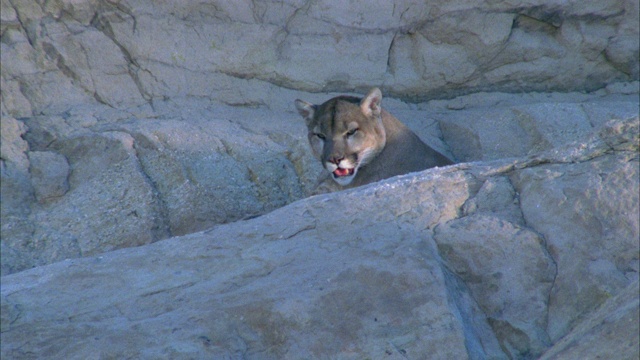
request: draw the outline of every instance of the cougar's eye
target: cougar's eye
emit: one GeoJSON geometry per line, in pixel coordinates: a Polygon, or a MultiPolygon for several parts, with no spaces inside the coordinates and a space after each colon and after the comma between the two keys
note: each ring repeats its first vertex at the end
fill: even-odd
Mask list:
{"type": "Polygon", "coordinates": [[[357,128],[355,128],[353,129],[349,131],[348,131],[346,135],[349,137],[353,136],[359,129],[357,128]]]}
{"type": "Polygon", "coordinates": [[[324,135],[320,133],[314,133],[314,137],[315,136],[324,141],[325,139],[325,135],[324,135]]]}

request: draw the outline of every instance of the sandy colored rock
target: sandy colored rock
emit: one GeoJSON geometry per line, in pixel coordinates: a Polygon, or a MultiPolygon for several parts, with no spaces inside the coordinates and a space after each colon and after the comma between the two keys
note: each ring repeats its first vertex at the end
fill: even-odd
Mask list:
{"type": "MultiPolygon", "coordinates": [[[[311,193],[321,173],[321,166],[310,154],[304,125],[293,109],[287,112],[231,107],[200,100],[182,99],[159,101],[124,111],[90,104],[79,106],[60,115],[44,115],[16,120],[22,130],[5,132],[5,147],[15,143],[7,153],[21,168],[29,167],[28,153],[56,153],[55,158],[69,163],[68,177],[61,173],[55,176],[56,181],[43,180],[35,170],[47,165],[32,167],[33,173],[13,171],[11,165],[5,170],[4,188],[17,187],[14,206],[6,205],[7,214],[15,212],[15,216],[6,216],[3,240],[6,250],[20,255],[4,257],[3,269],[13,272],[38,265],[117,248],[140,245],[177,235],[204,230],[211,226],[263,214],[302,198],[311,193]],[[45,196],[35,191],[53,192],[62,196],[45,196]],[[43,243],[51,250],[42,253],[43,243]],[[101,215],[106,208],[111,216],[101,215]],[[45,197],[56,201],[38,201],[45,197]]],[[[482,94],[413,106],[391,98],[385,99],[383,106],[408,125],[431,146],[459,160],[490,159],[502,156],[522,156],[532,152],[525,145],[540,149],[553,148],[569,142],[591,129],[598,129],[607,119],[628,117],[637,105],[637,96],[630,95],[624,86],[613,87],[608,91],[590,95],[572,94],[524,95],[482,94]],[[550,116],[554,109],[564,109],[562,114],[576,121],[563,123],[558,115],[550,116]],[[527,122],[514,121],[525,113],[527,122]],[[506,138],[511,146],[500,145],[506,138]],[[492,120],[495,113],[502,122],[492,120]]],[[[501,212],[506,220],[523,223],[508,214],[512,211],[497,209],[491,187],[503,189],[504,185],[489,181],[484,185],[489,193],[479,202],[466,204],[467,211],[473,206],[501,212]]],[[[321,94],[307,94],[312,102],[326,100],[321,94]]],[[[508,184],[503,197],[514,197],[508,184]]]]}
{"type": "Polygon", "coordinates": [[[429,354],[436,358],[503,357],[485,321],[462,323],[478,311],[473,301],[463,302],[465,288],[450,284],[450,277],[438,262],[429,232],[424,227],[437,219],[451,218],[467,194],[465,182],[459,173],[445,171],[427,181],[406,178],[402,187],[392,185],[370,188],[364,193],[352,192],[346,196],[319,197],[303,200],[257,219],[220,226],[208,231],[160,242],[147,246],[54,264],[3,278],[2,313],[3,357],[79,357],[97,354],[101,356],[184,357],[210,356],[275,358],[339,356],[352,357],[402,357],[429,354]],[[375,204],[397,192],[408,192],[414,195],[406,203],[380,208],[375,204]],[[55,333],[63,333],[78,340],[75,345],[25,338],[26,331],[43,340],[55,333]],[[23,276],[39,278],[41,296],[22,290],[23,276]],[[451,199],[450,205],[415,207],[416,202],[438,203],[444,195],[451,199]],[[49,304],[44,293],[56,293],[60,306],[49,304]],[[357,207],[344,213],[345,206],[356,198],[362,198],[357,207]],[[53,291],[56,282],[65,279],[64,293],[53,291]],[[346,219],[348,234],[332,225],[346,219]],[[71,333],[57,319],[71,319],[71,333]],[[101,281],[95,282],[87,272],[99,274],[101,281]],[[406,224],[394,222],[399,214],[406,224]],[[381,210],[371,219],[373,207],[381,210]],[[59,271],[67,273],[63,278],[53,274],[59,271]],[[40,324],[34,334],[31,323],[40,324]],[[468,307],[459,308],[454,298],[468,307]],[[43,345],[47,351],[34,350],[43,345]]]}
{"type": "Polygon", "coordinates": [[[453,102],[453,106],[461,110],[456,112],[436,114],[444,138],[448,140],[452,154],[461,161],[493,160],[508,157],[516,157],[528,155],[554,148],[587,136],[611,119],[628,119],[638,116],[638,108],[630,96],[611,97],[606,102],[571,102],[550,100],[538,103],[533,103],[511,106],[475,106],[461,99],[457,102],[453,102]]]}
{"type": "Polygon", "coordinates": [[[28,143],[21,137],[26,133],[28,129],[23,122],[11,117],[3,117],[0,123],[1,127],[1,140],[0,145],[1,147],[2,159],[4,166],[9,166],[9,163],[19,171],[27,171],[29,164],[26,152],[29,148],[28,143]]]}
{"type": "Polygon", "coordinates": [[[12,159],[3,170],[5,214],[4,247],[23,261],[6,256],[3,273],[93,252],[145,243],[268,212],[308,195],[318,177],[319,165],[309,156],[301,125],[292,114],[291,99],[304,98],[319,104],[339,92],[360,92],[373,86],[382,87],[387,107],[435,149],[461,162],[524,156],[551,149],[585,136],[610,120],[637,116],[638,76],[637,48],[638,28],[637,3],[626,1],[587,1],[578,6],[554,0],[522,5],[438,1],[427,4],[411,0],[379,1],[368,5],[332,1],[234,2],[212,0],[188,5],[173,1],[158,3],[134,0],[111,3],[96,1],[3,1],[0,29],[3,133],[3,160],[12,159]],[[28,152],[57,153],[66,158],[70,169],[65,187],[63,171],[43,182],[35,165],[35,177],[29,174],[28,152]],[[88,203],[113,212],[112,221],[89,209],[78,212],[88,203]],[[55,256],[41,256],[36,241],[47,243],[55,256]],[[137,220],[142,224],[139,235],[119,225],[134,226],[137,220]],[[14,122],[27,125],[22,130],[5,132],[14,122]],[[94,178],[97,173],[110,181],[102,183],[94,178]]]}

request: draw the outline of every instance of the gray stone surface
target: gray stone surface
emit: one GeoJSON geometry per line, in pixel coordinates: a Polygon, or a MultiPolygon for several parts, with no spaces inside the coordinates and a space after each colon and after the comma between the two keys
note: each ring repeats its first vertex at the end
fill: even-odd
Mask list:
{"type": "Polygon", "coordinates": [[[638,253],[638,216],[632,208],[639,206],[637,195],[632,195],[622,189],[638,188],[638,164],[627,155],[621,154],[564,167],[551,164],[516,172],[513,177],[514,185],[519,194],[526,223],[537,230],[546,238],[548,247],[557,264],[558,272],[549,300],[549,334],[554,341],[571,329],[577,319],[566,315],[569,309],[590,310],[626,286],[638,274],[635,270],[638,253]],[[576,278],[585,278],[583,282],[575,282],[576,278]],[[611,172],[614,167],[620,171],[611,172]]]}
{"type": "Polygon", "coordinates": [[[9,358],[76,358],[99,357],[183,358],[402,358],[465,359],[536,358],[556,342],[548,357],[588,353],[587,339],[597,338],[600,349],[617,349],[617,358],[631,358],[638,353],[637,330],[638,233],[638,187],[638,156],[638,120],[613,122],[580,143],[525,158],[453,166],[405,175],[356,189],[306,198],[257,218],[222,225],[203,231],[146,245],[48,265],[2,277],[1,302],[2,356],[9,358]],[[577,212],[565,211],[587,205],[599,208],[592,216],[617,233],[585,235],[585,226],[576,220],[577,212]],[[556,189],[584,188],[580,194],[570,194],[554,207],[531,206],[530,201],[553,201],[555,197],[547,187],[560,181],[556,189]],[[560,234],[548,233],[550,224],[565,224],[560,234]],[[607,246],[589,237],[605,236],[607,246]],[[588,181],[594,173],[603,181],[588,181]],[[599,171],[583,171],[585,167],[597,167],[599,171]]]}
{"type": "Polygon", "coordinates": [[[570,141],[586,136],[610,119],[625,119],[638,116],[638,104],[632,99],[638,95],[627,96],[619,93],[615,95],[605,95],[597,101],[595,97],[575,94],[572,99],[562,95],[548,94],[545,100],[529,95],[522,96],[520,102],[528,98],[531,102],[523,104],[515,104],[505,96],[501,105],[498,98],[488,104],[473,104],[472,100],[488,101],[493,94],[477,94],[473,96],[464,97],[448,102],[448,106],[460,111],[435,113],[434,118],[438,121],[443,135],[450,147],[451,153],[460,161],[492,160],[508,157],[516,157],[528,155],[560,146],[570,141]]]}
{"type": "Polygon", "coordinates": [[[422,2],[403,0],[363,4],[336,2],[208,1],[186,5],[176,1],[50,1],[2,0],[0,94],[2,119],[3,205],[2,246],[6,255],[1,267],[3,274],[67,258],[150,242],[265,213],[308,195],[320,169],[309,155],[300,120],[291,114],[291,100],[300,97],[319,104],[335,94],[326,91],[348,92],[378,86],[384,90],[385,106],[436,149],[461,162],[523,156],[550,149],[585,136],[609,120],[636,117],[638,108],[638,1],[588,1],[577,5],[551,0],[515,5],[490,2],[422,2]],[[506,94],[502,92],[599,90],[594,92],[506,94]],[[43,244],[52,249],[46,257],[41,250],[43,244]],[[432,100],[420,103],[409,103],[397,100],[432,100]],[[109,217],[91,208],[108,210],[109,217]]]}
{"type": "Polygon", "coordinates": [[[495,217],[486,215],[470,215],[438,226],[434,237],[441,255],[453,271],[468,285],[473,297],[477,299],[493,331],[497,336],[503,351],[511,358],[523,358],[530,354],[539,354],[551,344],[546,331],[547,325],[547,309],[548,295],[553,285],[557,270],[553,260],[543,245],[544,239],[529,229],[495,217]]]}
{"type": "Polygon", "coordinates": [[[640,356],[639,346],[640,340],[639,317],[640,319],[639,283],[637,280],[622,291],[609,299],[599,308],[583,321],[568,335],[559,341],[540,358],[540,360],[555,359],[564,359],[568,360],[589,358],[616,359],[634,359],[640,356]]]}
{"type": "Polygon", "coordinates": [[[69,189],[68,179],[69,173],[69,165],[65,157],[59,154],[52,152],[45,152],[36,151],[28,153],[30,168],[31,180],[33,185],[36,198],[39,202],[45,202],[51,199],[60,197],[65,195],[69,189]]]}
{"type": "MultiPolygon", "coordinates": [[[[238,108],[196,99],[182,99],[154,101],[154,105],[118,110],[98,105],[83,105],[58,115],[41,115],[19,119],[3,117],[3,190],[3,212],[2,245],[6,250],[2,263],[3,274],[73,257],[91,255],[112,249],[138,245],[209,228],[213,225],[261,215],[311,194],[322,169],[309,151],[304,124],[294,111],[277,111],[260,108],[238,108]]],[[[637,94],[628,94],[624,85],[589,95],[575,93],[534,95],[482,94],[420,104],[409,104],[387,97],[382,105],[407,124],[429,144],[459,161],[484,160],[527,155],[561,146],[600,128],[607,120],[637,117],[637,94]],[[564,109],[560,115],[554,115],[554,109],[564,109]]],[[[321,101],[333,95],[304,94],[321,101]]],[[[474,206],[491,207],[490,196],[474,206]]]]}
{"type": "Polygon", "coordinates": [[[371,2],[317,1],[152,1],[0,0],[0,133],[2,358],[254,358],[387,358],[482,359],[583,358],[590,355],[625,359],[638,357],[638,166],[639,22],[638,0],[494,2],[392,0],[371,2]],[[404,176],[350,191],[308,198],[322,169],[309,153],[304,125],[291,104],[298,97],[318,104],[340,93],[359,93],[375,86],[382,87],[385,107],[433,147],[461,163],[454,166],[404,176]]]}
{"type": "Polygon", "coordinates": [[[636,0],[592,0],[575,3],[557,0],[543,0],[518,3],[487,1],[429,1],[403,0],[366,2],[316,1],[206,1],[187,4],[177,1],[150,2],[142,0],[126,0],[117,2],[2,0],[2,100],[5,111],[15,117],[44,113],[55,114],[75,104],[90,102],[121,108],[148,103],[163,97],[190,96],[219,100],[229,104],[262,105],[282,108],[289,105],[290,89],[309,91],[365,91],[374,84],[393,97],[416,100],[449,97],[481,91],[529,92],[534,91],[593,91],[613,82],[639,80],[638,42],[639,28],[638,4],[636,0]]]}

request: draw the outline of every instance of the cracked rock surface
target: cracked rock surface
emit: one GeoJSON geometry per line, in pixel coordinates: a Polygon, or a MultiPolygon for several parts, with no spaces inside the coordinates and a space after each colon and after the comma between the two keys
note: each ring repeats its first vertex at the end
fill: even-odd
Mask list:
{"type": "Polygon", "coordinates": [[[356,189],[307,198],[254,219],[237,222],[147,245],[43,266],[2,278],[2,355],[11,358],[84,358],[94,356],[122,358],[420,358],[426,355],[433,359],[536,358],[553,346],[547,358],[584,355],[585,344],[577,335],[586,335],[600,352],[615,346],[619,359],[638,356],[637,320],[639,135],[637,119],[611,122],[580,143],[521,158],[458,165],[405,175],[356,189]],[[601,328],[618,336],[597,336],[601,328]]]}
{"type": "MultiPolygon", "coordinates": [[[[146,244],[170,237],[206,229],[214,225],[258,216],[305,197],[311,193],[322,170],[317,160],[312,158],[306,137],[306,127],[294,110],[282,111],[259,108],[239,108],[199,99],[182,98],[169,100],[154,100],[153,108],[146,105],[120,110],[101,105],[76,106],[61,114],[14,118],[6,115],[2,119],[3,168],[2,177],[2,273],[6,274],[70,258],[95,255],[109,250],[146,244]]],[[[637,115],[637,95],[627,93],[623,85],[591,94],[552,94],[530,95],[486,94],[482,103],[477,95],[419,104],[408,104],[392,99],[385,99],[385,107],[412,128],[429,144],[459,161],[489,160],[529,155],[556,148],[598,129],[609,120],[632,118],[637,115]]],[[[492,195],[466,207],[491,207],[492,195]]],[[[333,95],[298,94],[317,103],[333,95]]]]}
{"type": "Polygon", "coordinates": [[[1,358],[14,359],[152,358],[295,359],[305,358],[376,359],[531,359],[638,358],[639,184],[638,1],[618,0],[499,2],[492,1],[406,0],[353,2],[326,0],[151,1],[145,0],[0,0],[0,148],[1,358]],[[297,97],[317,104],[342,93],[361,95],[375,85],[383,88],[383,106],[433,147],[457,161],[456,165],[398,177],[349,191],[309,197],[322,171],[307,145],[305,124],[292,105],[297,97]]]}
{"type": "Polygon", "coordinates": [[[2,0],[2,94],[5,110],[15,117],[58,112],[71,105],[89,101],[119,107],[151,103],[154,98],[185,96],[213,98],[229,104],[288,106],[290,90],[343,92],[352,91],[364,92],[374,84],[393,97],[418,101],[479,92],[593,91],[613,82],[637,81],[640,71],[638,55],[639,11],[637,1],[593,0],[574,3],[557,0],[534,1],[521,4],[490,1],[449,1],[381,0],[363,3],[328,0],[269,0],[207,1],[185,4],[180,1],[119,0],[115,1],[69,1],[2,0]]]}

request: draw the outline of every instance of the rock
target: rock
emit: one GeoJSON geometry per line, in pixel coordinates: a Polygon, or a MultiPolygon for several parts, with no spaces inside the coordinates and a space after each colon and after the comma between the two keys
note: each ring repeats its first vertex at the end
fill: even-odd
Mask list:
{"type": "MultiPolygon", "coordinates": [[[[420,228],[438,218],[455,216],[454,206],[465,198],[466,187],[459,174],[443,173],[441,177],[407,187],[370,189],[366,200],[346,214],[354,227],[348,239],[333,224],[345,215],[341,210],[357,196],[307,199],[254,220],[219,226],[210,231],[157,243],[150,246],[55,264],[47,272],[78,270],[78,275],[68,274],[65,295],[58,293],[58,298],[76,302],[80,307],[47,306],[54,312],[31,312],[29,305],[23,303],[19,282],[11,283],[11,276],[3,279],[3,356],[25,356],[24,349],[36,356],[45,356],[28,343],[22,349],[13,346],[12,336],[23,336],[31,320],[42,325],[37,335],[47,338],[50,331],[68,333],[63,328],[49,329],[45,324],[61,316],[74,319],[73,333],[88,340],[85,344],[73,348],[61,342],[46,351],[53,357],[81,356],[98,353],[105,356],[182,357],[187,356],[268,357],[359,355],[403,357],[428,353],[438,358],[501,357],[500,349],[491,334],[482,331],[487,324],[461,323],[460,314],[475,313],[473,301],[468,308],[458,309],[447,289],[448,277],[433,256],[433,247],[420,228]],[[377,225],[371,228],[367,208],[397,191],[423,194],[378,214],[377,225]],[[444,193],[432,193],[434,185],[445,190],[453,201],[442,208],[426,206],[412,215],[404,214],[403,218],[423,218],[417,226],[395,224],[393,218],[415,206],[417,200],[439,202],[444,193]],[[97,266],[102,276],[99,286],[87,276],[87,271],[97,266]],[[112,289],[109,295],[103,294],[102,285],[112,289]],[[112,271],[132,270],[114,277],[112,271]],[[466,342],[477,353],[467,354],[466,342]],[[134,339],[137,346],[120,346],[134,339]],[[117,295],[118,289],[125,289],[128,296],[117,295]],[[84,289],[80,300],[74,289],[84,289]],[[73,308],[82,308],[82,314],[75,314],[73,308]],[[166,336],[173,340],[157,340],[166,336]]],[[[29,276],[27,271],[12,276],[29,276]]]]}
{"type": "Polygon", "coordinates": [[[123,112],[92,106],[81,107],[57,116],[40,116],[23,119],[29,129],[19,120],[3,121],[3,153],[23,168],[20,173],[9,169],[3,173],[3,189],[16,194],[14,203],[3,193],[6,214],[2,242],[7,254],[14,251],[20,255],[3,257],[3,271],[13,272],[43,264],[124,247],[137,246],[169,237],[206,229],[214,225],[263,214],[303,197],[313,189],[320,167],[308,149],[304,124],[293,113],[282,116],[257,109],[239,110],[221,106],[209,111],[201,102],[192,101],[192,112],[168,104],[154,103],[155,110],[133,109],[123,112]],[[18,186],[24,188],[21,193],[11,189],[18,186]],[[256,127],[257,119],[264,122],[256,127]]]}
{"type": "Polygon", "coordinates": [[[553,285],[557,270],[554,261],[542,245],[544,240],[530,230],[507,221],[486,215],[472,215],[437,226],[434,237],[441,255],[454,273],[458,274],[469,287],[473,298],[477,300],[500,344],[502,350],[511,358],[524,358],[528,355],[536,355],[542,353],[551,343],[546,331],[548,321],[546,316],[548,295],[553,285]]]}
{"type": "Polygon", "coordinates": [[[29,160],[26,154],[29,148],[28,144],[22,137],[28,129],[23,122],[10,117],[2,116],[0,123],[0,154],[0,215],[2,219],[1,225],[0,242],[2,258],[0,269],[1,275],[32,267],[34,254],[28,250],[32,242],[33,223],[28,219],[31,212],[31,205],[35,202],[34,192],[28,171],[29,167],[29,160]]]}
{"type": "MultiPolygon", "coordinates": [[[[609,329],[621,335],[637,328],[638,217],[638,188],[628,183],[638,179],[638,119],[613,123],[582,142],[525,158],[453,166],[404,175],[356,189],[303,199],[257,218],[216,226],[210,230],[85,258],[69,260],[2,277],[1,300],[2,356],[12,358],[82,358],[87,356],[172,358],[233,357],[256,358],[340,357],[353,358],[535,358],[555,343],[559,344],[546,355],[587,352],[586,341],[609,329]],[[589,205],[597,209],[592,217],[614,232],[615,239],[604,234],[584,235],[591,228],[578,221],[574,209],[589,205]],[[560,204],[552,202],[563,188],[568,196],[560,204]],[[548,201],[546,212],[536,208],[535,201],[548,201]],[[627,198],[612,212],[608,203],[627,198]],[[549,233],[550,226],[565,226],[560,233],[549,233]],[[594,238],[602,235],[607,246],[594,238]],[[569,189],[582,186],[580,194],[569,189]],[[603,181],[588,181],[595,175],[603,181]]],[[[631,335],[621,337],[624,355],[638,353],[638,344],[631,335]]],[[[608,336],[600,340],[616,349],[621,343],[608,336]]]]}
{"type": "Polygon", "coordinates": [[[10,117],[3,117],[1,122],[0,143],[2,156],[3,166],[9,166],[9,163],[19,171],[26,171],[29,166],[29,161],[26,155],[26,151],[29,149],[29,145],[22,137],[28,130],[23,122],[10,117]]]}
{"type": "MultiPolygon", "coordinates": [[[[144,244],[170,235],[159,218],[158,203],[147,180],[140,175],[129,137],[125,134],[109,133],[100,136],[70,138],[58,153],[37,151],[29,152],[31,176],[26,183],[33,186],[30,197],[23,199],[24,212],[3,219],[3,249],[16,256],[3,257],[3,270],[12,272],[69,258],[84,256],[118,248],[144,244]]],[[[8,181],[16,181],[15,176],[8,181]]]]}
{"type": "Polygon", "coordinates": [[[57,198],[65,195],[69,189],[69,185],[67,180],[69,175],[69,164],[64,156],[53,152],[42,152],[37,151],[28,153],[30,165],[31,180],[35,191],[36,199],[40,202],[45,202],[53,198],[57,198]]]}
{"type": "Polygon", "coordinates": [[[303,133],[290,115],[292,98],[302,97],[319,103],[332,96],[327,91],[357,91],[380,85],[385,93],[385,104],[435,149],[463,162],[523,156],[557,147],[592,132],[610,119],[622,119],[637,115],[638,46],[637,3],[589,1],[577,6],[554,0],[516,6],[488,1],[471,4],[441,1],[425,4],[404,0],[363,5],[326,0],[308,4],[295,0],[273,3],[208,1],[188,6],[132,0],[115,3],[64,0],[44,3],[20,0],[2,2],[0,83],[2,87],[0,106],[3,118],[26,124],[30,130],[22,135],[30,148],[3,146],[3,157],[14,162],[2,171],[7,191],[5,212],[4,245],[7,252],[29,253],[18,267],[6,256],[2,267],[17,270],[81,254],[144,243],[204,229],[212,225],[260,215],[308,195],[317,178],[318,164],[309,156],[303,133]],[[28,151],[59,154],[69,160],[68,191],[61,157],[61,172],[41,180],[42,164],[29,165],[28,151]],[[112,222],[87,209],[87,217],[70,216],[90,200],[98,207],[116,212],[112,222]],[[579,91],[603,89],[592,93],[507,95],[499,92],[543,90],[579,91]],[[43,242],[61,250],[44,257],[27,249],[40,249],[43,242]],[[143,205],[117,207],[119,196],[143,205]],[[131,225],[140,220],[139,236],[119,224],[131,225]],[[121,188],[139,189],[143,194],[122,193],[121,188]],[[97,181],[96,173],[113,180],[109,183],[97,181]],[[31,233],[43,234],[37,247],[31,233]],[[127,219],[129,214],[145,214],[143,219],[127,219]],[[416,101],[431,100],[426,103],[406,103],[396,99],[416,101]],[[123,237],[98,236],[117,232],[123,237]],[[473,95],[441,100],[469,92],[473,95]],[[71,233],[64,229],[67,223],[76,230],[71,233]],[[79,241],[93,245],[76,247],[79,241]]]}
{"type": "Polygon", "coordinates": [[[19,117],[35,114],[58,114],[75,105],[92,102],[122,109],[169,97],[201,97],[236,104],[262,105],[281,108],[289,105],[278,95],[294,98],[289,89],[317,92],[365,91],[372,86],[380,86],[388,96],[422,101],[434,98],[447,98],[475,92],[594,91],[616,81],[638,81],[638,4],[633,1],[586,1],[577,6],[559,0],[546,0],[529,4],[496,3],[492,1],[467,3],[439,0],[424,4],[410,0],[379,1],[365,4],[330,0],[307,3],[296,0],[255,3],[243,0],[230,5],[223,1],[212,0],[186,6],[170,2],[149,4],[145,1],[129,0],[115,4],[96,1],[59,1],[42,4],[26,0],[3,2],[2,35],[2,102],[8,115],[19,117]]]}
{"type": "Polygon", "coordinates": [[[563,359],[608,358],[634,359],[640,356],[639,345],[640,341],[638,320],[640,307],[638,295],[640,289],[637,280],[618,294],[609,299],[599,308],[582,321],[567,335],[559,341],[540,358],[541,360],[554,359],[563,359]]]}
{"type": "Polygon", "coordinates": [[[519,194],[525,221],[545,237],[549,249],[559,269],[549,300],[549,334],[555,342],[572,327],[581,313],[591,310],[615,293],[627,286],[632,277],[637,276],[635,270],[638,259],[637,245],[640,235],[636,211],[640,204],[637,193],[622,191],[636,187],[640,180],[638,172],[637,153],[624,153],[573,165],[560,166],[552,164],[515,172],[512,178],[516,190],[519,194]],[[612,250],[602,250],[602,246],[612,250]]]}
{"type": "Polygon", "coordinates": [[[473,105],[469,102],[476,97],[461,98],[452,103],[460,111],[434,114],[441,128],[443,136],[449,145],[452,155],[461,161],[493,160],[508,157],[519,157],[554,148],[588,135],[611,119],[629,119],[637,116],[638,112],[637,106],[629,96],[603,96],[602,101],[568,102],[558,99],[548,98],[538,103],[500,105],[498,100],[498,104],[486,105],[473,105]]]}
{"type": "Polygon", "coordinates": [[[264,2],[210,0],[191,4],[129,0],[115,2],[2,0],[0,17],[1,209],[2,340],[0,350],[2,358],[85,358],[90,357],[181,358],[318,358],[517,358],[581,356],[597,345],[607,350],[622,344],[624,354],[638,355],[637,338],[623,335],[639,326],[627,320],[630,288],[638,279],[638,2],[546,0],[524,3],[395,0],[364,3],[329,0],[264,2]],[[309,198],[321,166],[310,156],[303,124],[293,110],[292,99],[303,98],[318,104],[339,93],[364,91],[376,85],[384,89],[384,106],[438,150],[463,163],[336,194],[309,198]]]}
{"type": "MultiPolygon", "coordinates": [[[[311,194],[322,168],[309,151],[304,124],[293,111],[279,112],[258,108],[237,108],[195,99],[181,98],[123,110],[87,104],[61,114],[28,117],[14,123],[29,126],[6,131],[7,152],[24,169],[19,172],[5,171],[5,187],[19,186],[14,206],[8,206],[3,241],[7,253],[16,251],[17,256],[6,256],[3,262],[4,270],[13,272],[39,265],[123,247],[134,246],[206,229],[213,225],[261,215],[311,194]],[[62,165],[30,164],[28,156],[49,156],[59,160],[62,165]],[[68,176],[64,170],[64,161],[68,161],[68,176]]],[[[383,105],[435,148],[462,161],[528,155],[534,149],[543,150],[557,147],[602,126],[607,119],[630,117],[637,107],[637,99],[626,86],[611,86],[608,91],[595,94],[548,94],[534,95],[480,94],[412,106],[389,97],[383,105]]],[[[501,218],[519,225],[525,222],[510,215],[512,210],[494,210],[492,186],[499,186],[503,198],[513,201],[512,185],[487,182],[484,189],[490,192],[480,201],[465,205],[468,212],[473,207],[487,208],[493,215],[501,211],[501,218]]],[[[305,93],[305,98],[321,101],[327,96],[305,93]]]]}

